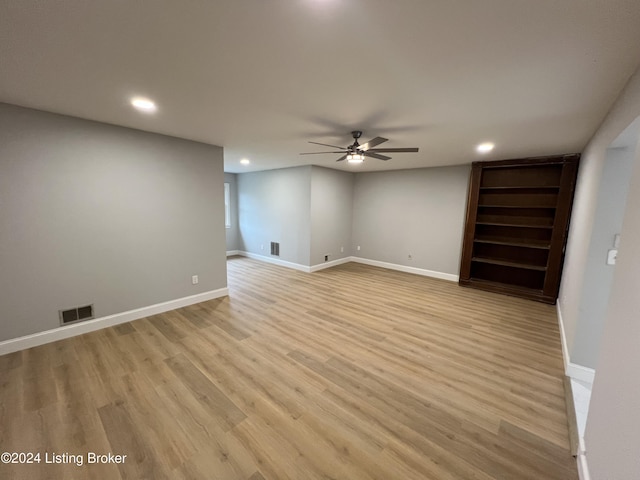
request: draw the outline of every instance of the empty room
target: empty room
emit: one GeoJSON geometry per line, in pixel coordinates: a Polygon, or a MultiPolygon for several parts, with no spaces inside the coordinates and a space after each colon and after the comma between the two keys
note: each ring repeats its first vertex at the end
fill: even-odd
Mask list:
{"type": "Polygon", "coordinates": [[[56,2],[0,0],[0,479],[429,480],[634,480],[640,478],[640,321],[640,168],[640,4],[637,0],[445,1],[273,0],[56,2]]]}

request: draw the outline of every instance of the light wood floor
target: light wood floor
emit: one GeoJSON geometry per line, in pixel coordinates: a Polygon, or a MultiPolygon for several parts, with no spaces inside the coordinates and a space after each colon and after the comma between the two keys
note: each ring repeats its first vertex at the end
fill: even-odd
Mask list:
{"type": "Polygon", "coordinates": [[[0,479],[85,478],[258,480],[301,479],[576,480],[575,460],[570,456],[564,398],[561,350],[554,307],[457,286],[453,283],[351,263],[309,275],[239,257],[228,261],[230,296],[51,344],[0,357],[0,451],[84,454],[91,452],[129,455],[123,465],[0,465],[0,479]]]}

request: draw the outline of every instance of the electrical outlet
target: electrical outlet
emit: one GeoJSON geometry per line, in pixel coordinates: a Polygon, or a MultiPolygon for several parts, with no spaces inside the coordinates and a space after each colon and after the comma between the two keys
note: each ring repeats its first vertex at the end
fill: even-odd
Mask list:
{"type": "Polygon", "coordinates": [[[360,251],[361,247],[358,245],[356,248],[357,251],[360,251]]]}
{"type": "Polygon", "coordinates": [[[344,252],[344,248],[342,245],[340,250],[342,254],[344,252]]]}
{"type": "Polygon", "coordinates": [[[193,275],[192,278],[192,284],[195,285],[199,283],[199,280],[198,275],[193,275]]]}
{"type": "Polygon", "coordinates": [[[324,260],[325,262],[329,260],[329,255],[331,254],[327,254],[324,256],[324,260]]]}

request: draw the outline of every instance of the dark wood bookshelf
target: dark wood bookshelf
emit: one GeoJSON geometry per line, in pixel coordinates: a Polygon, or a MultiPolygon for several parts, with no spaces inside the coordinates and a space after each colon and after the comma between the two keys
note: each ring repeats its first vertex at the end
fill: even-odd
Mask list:
{"type": "Polygon", "coordinates": [[[530,228],[540,228],[551,229],[554,227],[551,225],[532,225],[512,223],[490,222],[485,222],[479,221],[475,224],[481,225],[485,225],[502,226],[507,227],[530,228]]]}
{"type": "Polygon", "coordinates": [[[567,234],[576,180],[579,154],[489,162],[474,162],[472,168],[460,276],[461,285],[527,298],[553,304],[557,299],[567,234]]]}
{"type": "Polygon", "coordinates": [[[549,242],[528,239],[528,240],[513,239],[505,238],[475,238],[473,242],[480,243],[485,243],[501,245],[532,248],[541,249],[549,249],[550,247],[549,242]]]}
{"type": "Polygon", "coordinates": [[[538,209],[542,208],[543,209],[555,209],[556,207],[557,206],[539,205],[502,205],[482,204],[477,205],[480,207],[495,208],[511,208],[530,209],[528,208],[538,209]]]}
{"type": "Polygon", "coordinates": [[[558,190],[561,186],[502,186],[482,187],[481,185],[480,190],[515,190],[528,189],[533,190],[542,191],[546,189],[551,190],[558,190]]]}
{"type": "Polygon", "coordinates": [[[517,268],[529,269],[534,270],[545,271],[547,266],[536,265],[517,262],[511,261],[502,260],[494,258],[486,257],[472,257],[472,262],[478,262],[517,268]]]}

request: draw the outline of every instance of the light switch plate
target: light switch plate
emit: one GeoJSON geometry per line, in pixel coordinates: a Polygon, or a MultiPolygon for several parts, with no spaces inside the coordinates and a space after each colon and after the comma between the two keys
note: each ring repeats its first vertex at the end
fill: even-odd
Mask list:
{"type": "Polygon", "coordinates": [[[618,251],[618,250],[613,249],[608,251],[607,260],[607,265],[615,265],[617,257],[618,251]]]}

